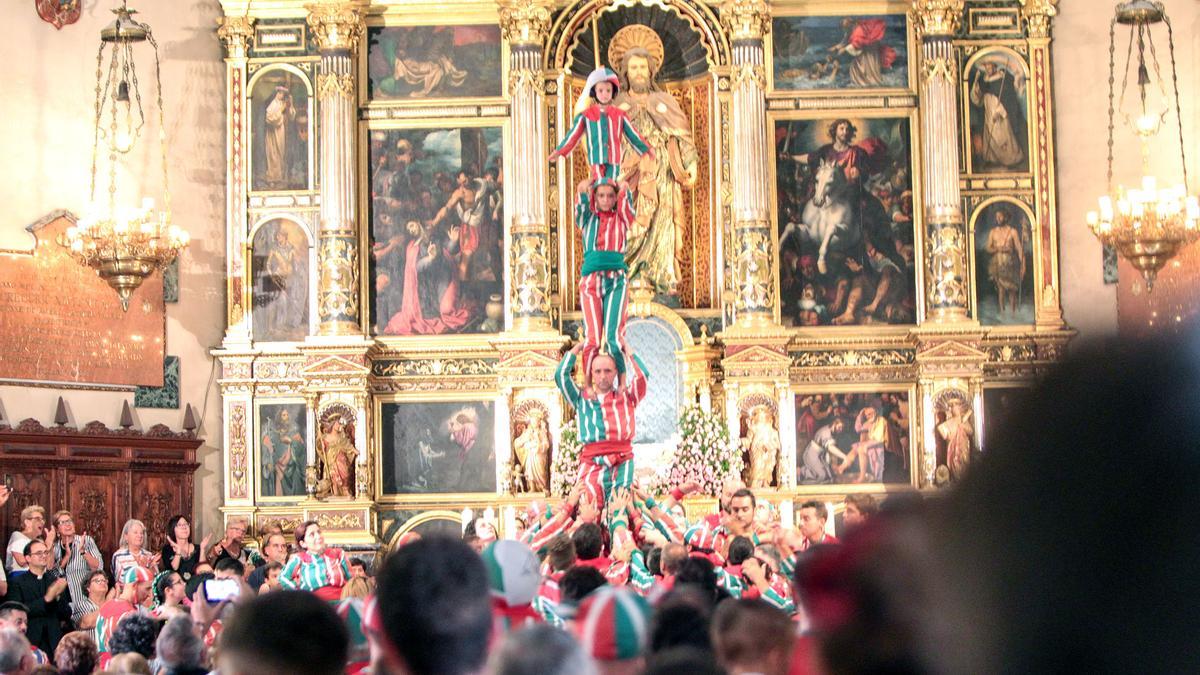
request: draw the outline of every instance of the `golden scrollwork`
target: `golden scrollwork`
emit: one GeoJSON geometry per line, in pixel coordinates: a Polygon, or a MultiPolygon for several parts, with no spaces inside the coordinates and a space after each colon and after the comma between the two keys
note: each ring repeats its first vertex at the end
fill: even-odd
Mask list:
{"type": "Polygon", "coordinates": [[[1036,37],[1040,38],[1049,37],[1052,18],[1057,15],[1056,5],[1058,0],[1021,0],[1021,14],[1026,23],[1029,37],[1036,37]]]}
{"type": "Polygon", "coordinates": [[[928,246],[929,269],[932,282],[929,287],[929,298],[930,308],[936,313],[957,313],[966,309],[967,301],[965,231],[960,223],[932,224],[928,246]]]}
{"type": "Polygon", "coordinates": [[[914,0],[910,15],[921,37],[952,36],[958,32],[964,7],[964,0],[914,0]]]}
{"type": "Polygon", "coordinates": [[[766,87],[766,74],[764,66],[760,64],[744,63],[733,67],[731,78],[731,88],[735,91],[748,82],[751,86],[764,91],[766,87]]]}
{"type": "Polygon", "coordinates": [[[548,315],[549,309],[550,266],[546,251],[546,236],[540,232],[513,233],[511,251],[512,289],[511,301],[513,316],[522,318],[544,316],[548,315]]]}
{"type": "Polygon", "coordinates": [[[537,94],[546,94],[545,80],[539,71],[527,69],[512,69],[509,74],[509,92],[515,95],[519,91],[526,89],[530,89],[537,94]]]}
{"type": "Polygon", "coordinates": [[[721,22],[728,31],[730,39],[735,42],[746,40],[761,40],[771,29],[770,9],[766,0],[725,0],[721,6],[721,22]]]}
{"type": "Polygon", "coordinates": [[[774,284],[772,280],[772,244],[770,230],[766,221],[743,221],[735,226],[735,245],[737,249],[733,267],[736,295],[735,306],[739,314],[759,314],[772,312],[774,301],[774,284]]]}
{"type": "Polygon", "coordinates": [[[497,0],[499,7],[499,20],[503,38],[513,45],[544,45],[550,27],[552,0],[497,0]]]}
{"type": "Polygon", "coordinates": [[[227,58],[245,58],[249,44],[255,33],[254,27],[255,19],[247,16],[226,16],[218,19],[219,27],[217,33],[226,50],[227,58]]]}
{"type": "Polygon", "coordinates": [[[1002,345],[990,346],[985,349],[989,362],[998,362],[1007,363],[1023,361],[1027,361],[1035,359],[1037,354],[1035,346],[1027,344],[1004,344],[1002,345]]]}
{"type": "Polygon", "coordinates": [[[488,375],[495,374],[497,364],[495,359],[476,358],[447,360],[442,359],[379,361],[372,363],[372,374],[377,377],[401,377],[405,376],[432,377],[472,375],[488,375]]]}
{"type": "Polygon", "coordinates": [[[364,3],[360,0],[337,0],[309,3],[305,7],[308,11],[307,22],[314,32],[318,46],[322,51],[339,50],[354,51],[364,30],[364,23],[361,11],[364,3]]]}
{"type": "Polygon", "coordinates": [[[248,495],[248,488],[247,483],[248,469],[246,434],[246,406],[242,401],[231,404],[228,431],[229,435],[230,473],[231,478],[229,491],[231,499],[245,499],[248,495]]]}
{"type": "Polygon", "coordinates": [[[921,74],[923,82],[932,82],[941,80],[947,83],[953,83],[955,79],[955,72],[956,68],[952,58],[944,56],[936,56],[932,58],[925,58],[922,62],[921,74]]]}
{"type": "Polygon", "coordinates": [[[345,512],[319,512],[315,515],[315,519],[322,530],[350,530],[361,529],[364,527],[361,513],[357,511],[349,511],[345,512]]]}
{"type": "Polygon", "coordinates": [[[358,283],[358,255],[355,237],[334,232],[328,233],[323,232],[320,239],[319,256],[318,312],[322,325],[342,323],[357,324],[359,314],[358,283]]]}
{"type": "Polygon", "coordinates": [[[870,367],[903,365],[915,363],[915,351],[910,349],[886,349],[882,350],[813,351],[809,350],[792,353],[792,366],[804,368],[821,367],[870,367]]]}
{"type": "Polygon", "coordinates": [[[332,98],[352,99],[354,95],[355,82],[352,73],[323,73],[318,75],[317,91],[318,99],[325,100],[332,98]]]}

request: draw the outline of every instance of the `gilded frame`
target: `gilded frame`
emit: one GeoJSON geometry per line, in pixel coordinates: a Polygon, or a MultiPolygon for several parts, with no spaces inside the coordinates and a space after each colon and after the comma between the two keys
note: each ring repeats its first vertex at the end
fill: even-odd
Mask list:
{"type": "Polygon", "coordinates": [[[500,477],[499,473],[500,459],[499,444],[495,442],[496,456],[493,468],[498,489],[493,492],[428,493],[415,494],[385,493],[383,487],[382,408],[385,403],[449,403],[488,402],[495,405],[496,418],[493,427],[497,440],[501,432],[508,433],[509,421],[499,415],[501,394],[494,390],[466,392],[433,392],[376,394],[372,396],[372,430],[368,451],[372,453],[375,468],[374,477],[375,503],[381,505],[401,505],[412,506],[462,503],[465,507],[484,502],[493,502],[505,496],[500,491],[500,477]]]}
{"type": "Polygon", "coordinates": [[[783,330],[791,332],[794,339],[812,340],[862,337],[868,335],[875,337],[908,335],[912,329],[924,323],[926,315],[924,283],[925,271],[925,232],[921,154],[922,141],[917,108],[888,108],[870,109],[834,108],[811,111],[768,111],[767,123],[773,139],[773,130],[778,122],[797,121],[811,121],[841,117],[870,119],[905,118],[909,126],[911,183],[913,199],[914,255],[915,279],[914,299],[916,312],[915,322],[911,324],[893,324],[803,327],[782,326],[781,276],[778,272],[780,263],[779,216],[777,179],[778,161],[770,162],[769,182],[770,218],[775,265],[774,284],[774,296],[776,300],[772,318],[783,330]]]}
{"type": "Polygon", "coordinates": [[[253,325],[253,287],[254,281],[253,252],[254,236],[260,228],[274,220],[287,220],[297,225],[304,233],[308,241],[306,256],[309,266],[308,301],[308,334],[315,334],[319,323],[317,314],[318,280],[318,247],[319,233],[315,229],[312,219],[301,217],[300,213],[291,211],[283,212],[264,212],[249,214],[248,221],[252,223],[248,229],[243,250],[243,310],[251,340],[255,345],[268,351],[272,350],[287,349],[303,341],[277,341],[255,340],[253,325]]]}
{"type": "MultiPolygon", "coordinates": [[[[1037,118],[1031,113],[1034,109],[1032,91],[1026,93],[1025,110],[1027,131],[1026,146],[1026,157],[1027,169],[1022,172],[1007,171],[985,172],[976,172],[973,163],[973,156],[970,137],[970,75],[977,62],[990,55],[1000,53],[1006,54],[1021,63],[1028,87],[1033,81],[1028,53],[1022,54],[1019,49],[1029,50],[1026,40],[997,40],[976,49],[965,59],[959,74],[959,82],[961,110],[960,127],[960,148],[962,169],[965,177],[971,179],[983,179],[1024,178],[1033,176],[1036,171],[1034,159],[1039,149],[1034,140],[1037,118]]],[[[975,47],[977,42],[955,44],[960,49],[967,46],[975,47]]]]}
{"type": "Polygon", "coordinates": [[[315,68],[320,59],[308,59],[282,60],[274,58],[271,59],[250,59],[247,68],[258,66],[248,77],[245,89],[245,109],[252,115],[256,114],[251,107],[254,89],[258,81],[264,74],[280,70],[296,75],[304,82],[309,97],[308,138],[307,148],[308,164],[307,187],[303,189],[275,190],[254,190],[254,147],[255,137],[253,120],[247,119],[244,143],[246,174],[243,178],[245,182],[247,196],[311,195],[319,194],[320,189],[318,184],[320,151],[318,138],[320,106],[313,84],[314,74],[305,71],[296,63],[305,63],[315,68]]]}
{"type": "Polygon", "coordinates": [[[906,31],[906,47],[908,60],[906,88],[883,87],[877,88],[810,89],[804,90],[776,89],[774,73],[774,30],[769,31],[764,40],[764,66],[767,83],[765,91],[767,98],[827,98],[847,96],[879,96],[916,95],[918,83],[918,55],[919,51],[914,23],[908,15],[912,3],[894,0],[872,0],[864,2],[835,2],[831,0],[819,0],[815,2],[776,0],[773,4],[771,15],[772,22],[777,18],[796,18],[865,15],[900,15],[905,17],[906,31]]]}
{"type": "MultiPolygon", "coordinates": [[[[489,350],[498,333],[445,334],[438,335],[406,336],[374,334],[373,327],[374,306],[371,302],[370,255],[371,248],[370,189],[359,189],[357,205],[361,224],[358,229],[359,267],[361,307],[359,325],[364,334],[388,349],[402,351],[407,347],[446,347],[456,349],[480,348],[489,350]]],[[[373,120],[360,122],[358,138],[358,178],[360,186],[371,186],[370,147],[370,134],[374,131],[468,127],[473,128],[499,128],[501,132],[502,166],[505,175],[511,175],[512,134],[510,117],[476,117],[425,118],[398,120],[373,120]]],[[[511,244],[509,220],[513,211],[511,191],[505,190],[503,197],[503,279],[501,283],[501,293],[504,303],[504,331],[511,328],[509,251],[511,244]]]]}
{"type": "Polygon", "coordinates": [[[995,324],[983,326],[989,330],[997,330],[1003,332],[1026,332],[1033,329],[1041,303],[1042,290],[1036,282],[1041,278],[1042,258],[1040,254],[1040,241],[1037,235],[1037,221],[1032,207],[1025,201],[1011,194],[995,194],[982,200],[975,206],[968,219],[968,249],[969,269],[972,273],[970,282],[971,290],[969,298],[969,315],[979,322],[978,284],[976,283],[978,264],[976,249],[976,229],[978,221],[984,209],[993,204],[1004,203],[1016,206],[1025,214],[1031,229],[1031,242],[1032,270],[1034,282],[1031,290],[1035,320],[1031,323],[1011,324],[995,324]]]}
{"type": "MultiPolygon", "coordinates": [[[[510,55],[509,42],[500,33],[500,96],[437,97],[401,100],[372,100],[369,96],[369,38],[371,29],[434,26],[496,25],[499,30],[499,16],[494,3],[487,3],[472,12],[446,12],[446,5],[431,6],[427,8],[388,6],[383,13],[366,16],[365,26],[356,58],[357,64],[356,82],[359,113],[364,114],[372,110],[402,109],[434,118],[445,108],[460,109],[465,106],[508,105],[512,99],[508,80],[510,55]]],[[[471,3],[455,1],[456,5],[467,5],[471,3]]]]}
{"type": "Polygon", "coordinates": [[[301,463],[307,468],[310,454],[315,451],[316,432],[309,420],[309,410],[303,397],[290,396],[272,397],[255,396],[253,400],[253,427],[255,432],[250,464],[253,468],[253,476],[248,478],[250,487],[249,492],[252,496],[255,504],[268,505],[293,505],[308,499],[307,493],[294,496],[262,496],[261,485],[262,452],[261,443],[264,421],[259,413],[262,405],[299,405],[303,409],[306,428],[305,440],[306,446],[306,454],[301,463]]]}
{"type": "MultiPolygon", "coordinates": [[[[799,484],[797,472],[792,467],[793,483],[791,487],[779,488],[780,495],[817,496],[868,493],[876,494],[914,491],[918,489],[920,475],[919,468],[922,452],[921,440],[924,436],[920,417],[913,412],[917,410],[916,404],[919,400],[917,382],[908,382],[873,384],[869,383],[790,386],[794,406],[804,395],[827,394],[875,394],[896,393],[908,395],[909,412],[908,449],[909,478],[907,483],[879,483],[841,484],[837,483],[808,485],[799,484]]],[[[798,462],[803,451],[796,440],[794,427],[792,433],[792,442],[796,447],[792,463],[798,462]]]]}

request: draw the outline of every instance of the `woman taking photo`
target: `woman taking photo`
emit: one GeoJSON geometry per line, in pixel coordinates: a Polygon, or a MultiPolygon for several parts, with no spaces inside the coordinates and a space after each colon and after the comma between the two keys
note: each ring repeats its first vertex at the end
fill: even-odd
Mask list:
{"type": "Polygon", "coordinates": [[[120,540],[121,548],[114,553],[112,560],[112,571],[115,579],[121,579],[124,571],[130,567],[140,566],[150,571],[151,575],[156,574],[159,568],[160,554],[152,554],[145,549],[146,535],[145,525],[140,520],[130,519],[124,524],[120,540]]]}
{"type": "Polygon", "coordinates": [[[206,561],[206,551],[212,534],[205,536],[199,546],[191,542],[192,534],[192,529],[186,517],[182,515],[175,515],[167,523],[165,541],[160,556],[165,568],[177,572],[185,582],[194,575],[197,565],[206,561]]]}

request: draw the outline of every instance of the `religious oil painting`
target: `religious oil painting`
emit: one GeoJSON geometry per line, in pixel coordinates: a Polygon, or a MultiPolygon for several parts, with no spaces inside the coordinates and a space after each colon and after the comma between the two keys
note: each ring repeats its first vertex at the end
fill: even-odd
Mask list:
{"type": "Polygon", "coordinates": [[[496,126],[433,129],[374,130],[370,132],[369,151],[371,171],[371,285],[374,333],[392,336],[498,333],[503,327],[503,212],[502,129],[496,126]]]}
{"type": "Polygon", "coordinates": [[[972,62],[967,71],[965,98],[969,110],[970,168],[972,173],[1023,173],[1029,171],[1028,80],[1026,66],[1015,53],[1005,50],[994,50],[985,53],[972,62]]]}
{"type": "Polygon", "coordinates": [[[303,402],[259,404],[257,413],[258,433],[259,494],[263,497],[301,497],[305,495],[305,468],[307,464],[308,435],[306,410],[303,402]]]}
{"type": "Polygon", "coordinates": [[[910,120],[906,117],[863,118],[844,117],[821,119],[775,121],[777,207],[776,213],[779,236],[781,321],[784,325],[802,327],[915,323],[916,315],[916,268],[910,120]]]}
{"type": "Polygon", "coordinates": [[[304,190],[310,188],[311,136],[313,125],[310,91],[306,80],[300,72],[290,67],[277,67],[259,74],[253,86],[250,100],[251,134],[251,189],[255,191],[281,191],[304,190]]]}
{"type": "Polygon", "coordinates": [[[988,387],[983,390],[983,406],[984,416],[983,433],[980,440],[982,448],[989,451],[994,449],[998,434],[1002,433],[1011,423],[1015,410],[1024,397],[1028,395],[1029,389],[1025,387],[1015,386],[1007,387],[988,387]]]}
{"type": "Polygon", "coordinates": [[[774,90],[781,91],[860,89],[907,89],[909,84],[908,32],[906,16],[902,15],[877,15],[873,16],[832,16],[778,17],[773,20],[772,41],[774,90]]]}
{"type": "Polygon", "coordinates": [[[796,485],[818,485],[872,483],[905,484],[911,481],[910,446],[910,409],[908,392],[834,393],[797,393],[796,398],[796,485]]]}
{"type": "Polygon", "coordinates": [[[456,401],[452,402],[387,402],[382,404],[380,412],[383,483],[383,491],[389,494],[455,493],[495,492],[496,488],[495,411],[492,401],[456,401]]]}
{"type": "Polygon", "coordinates": [[[292,341],[303,340],[308,331],[309,319],[309,295],[311,271],[309,267],[309,239],[301,226],[293,221],[278,217],[259,226],[254,234],[251,265],[253,276],[252,307],[254,337],[256,341],[292,341]]]}
{"type": "Polygon", "coordinates": [[[1027,211],[1016,203],[1008,200],[999,200],[990,203],[979,210],[973,222],[977,316],[982,325],[1032,324],[1035,320],[1033,269],[1032,227],[1027,211]]]}
{"type": "Polygon", "coordinates": [[[502,95],[502,69],[500,29],[498,25],[439,25],[433,26],[388,27],[369,29],[368,66],[369,97],[375,101],[419,101],[429,99],[497,97],[502,95]]]}

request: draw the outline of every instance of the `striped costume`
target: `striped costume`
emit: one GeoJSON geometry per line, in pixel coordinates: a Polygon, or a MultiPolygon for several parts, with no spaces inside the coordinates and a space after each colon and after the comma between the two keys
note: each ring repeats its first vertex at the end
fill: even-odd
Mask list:
{"type": "Polygon", "coordinates": [[[627,302],[627,266],[624,258],[627,233],[635,218],[632,196],[627,189],[618,195],[614,211],[600,212],[594,207],[595,189],[601,185],[612,185],[612,181],[602,178],[595,183],[588,194],[580,194],[575,211],[575,223],[582,232],[583,258],[579,284],[579,297],[585,328],[584,367],[587,371],[593,358],[603,346],[614,359],[619,374],[624,374],[626,369],[625,359],[621,349],[625,331],[627,302]]]}
{"type": "Polygon", "coordinates": [[[328,601],[340,601],[340,590],[349,578],[349,571],[343,551],[335,548],[327,548],[316,556],[304,550],[292,556],[281,571],[279,579],[281,585],[290,590],[305,590],[313,592],[322,599],[328,601]]]}
{"type": "Polygon", "coordinates": [[[634,473],[632,443],[635,436],[635,409],[647,392],[647,379],[644,365],[636,355],[631,358],[632,373],[625,386],[600,395],[580,390],[571,376],[576,360],[575,354],[568,353],[559,365],[555,377],[557,386],[576,413],[579,439],[582,444],[580,473],[578,481],[595,504],[602,505],[617,488],[628,488],[632,485],[634,473]]]}
{"type": "Polygon", "coordinates": [[[649,152],[649,146],[633,126],[625,112],[616,106],[594,103],[574,118],[570,129],[555,151],[563,156],[569,154],[586,134],[587,159],[594,179],[605,177],[615,180],[619,174],[623,156],[623,137],[640,155],[649,152]]]}
{"type": "Polygon", "coordinates": [[[97,646],[98,652],[103,653],[108,652],[111,639],[120,621],[126,616],[139,611],[137,607],[126,600],[120,598],[116,598],[105,603],[101,606],[94,629],[94,636],[97,646]]]}

